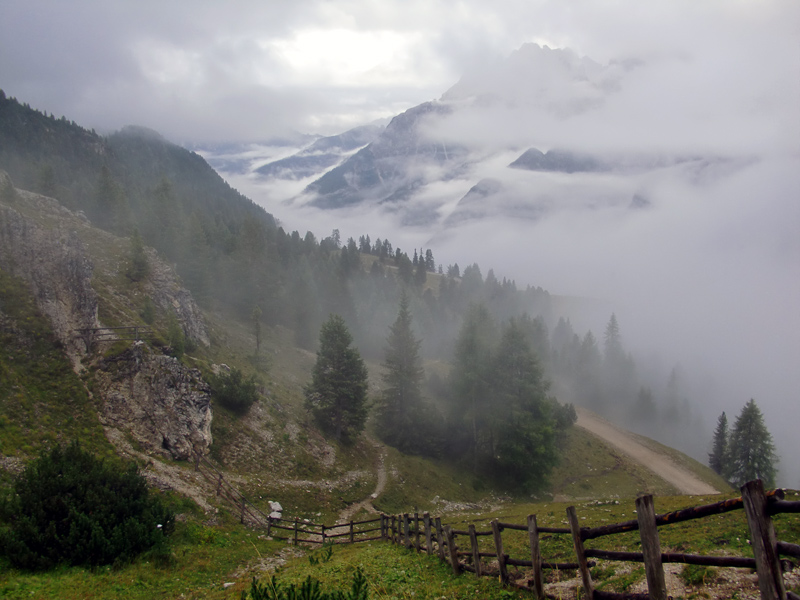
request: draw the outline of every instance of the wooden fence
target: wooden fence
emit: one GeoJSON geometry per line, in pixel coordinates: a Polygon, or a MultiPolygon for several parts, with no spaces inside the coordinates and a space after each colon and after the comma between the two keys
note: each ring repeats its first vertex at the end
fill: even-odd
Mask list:
{"type": "Polygon", "coordinates": [[[775,514],[800,512],[800,502],[786,502],[782,490],[764,491],[762,482],[757,480],[742,486],[742,497],[656,516],[652,495],[642,496],[636,499],[637,520],[593,528],[581,528],[574,505],[566,509],[569,528],[538,527],[535,514],[528,516],[526,524],[502,523],[495,519],[488,531],[477,531],[473,524],[466,530],[456,530],[424,512],[422,517],[406,514],[389,517],[389,540],[420,552],[435,553],[450,564],[455,575],[469,570],[476,575],[498,577],[504,584],[531,591],[537,599],[545,599],[543,571],[547,569],[578,569],[586,598],[627,600],[636,599],[668,600],[663,563],[678,563],[724,567],[752,568],[757,571],[761,600],[800,600],[800,596],[784,589],[783,573],[796,565],[780,556],[800,558],[800,545],[777,540],[771,518],[775,514]],[[658,527],[744,509],[750,533],[754,557],[727,557],[661,552],[658,527]],[[648,592],[641,594],[607,592],[595,589],[590,570],[594,564],[589,558],[644,563],[648,592]],[[541,556],[539,538],[540,533],[571,535],[576,563],[550,563],[541,556]],[[642,552],[609,551],[584,547],[587,540],[639,530],[642,552]],[[529,557],[514,558],[505,553],[502,534],[506,529],[528,532],[529,557]],[[508,571],[509,566],[530,568],[532,575],[527,585],[511,582],[508,571]],[[494,552],[480,551],[480,536],[492,536],[494,552]],[[462,551],[458,544],[459,537],[467,540],[462,551]]]}
{"type": "Polygon", "coordinates": [[[448,563],[456,576],[467,570],[478,576],[498,577],[503,584],[530,591],[538,599],[546,598],[543,571],[548,570],[575,570],[579,572],[586,597],[595,600],[668,600],[663,563],[678,563],[719,567],[737,567],[757,570],[761,600],[800,600],[800,596],[784,589],[783,573],[796,566],[786,557],[800,558],[800,545],[777,540],[772,521],[773,515],[800,512],[800,502],[785,501],[783,489],[765,492],[761,480],[750,482],[741,487],[742,497],[657,515],[651,494],[636,499],[637,519],[593,528],[582,528],[574,505],[566,508],[569,528],[539,527],[535,515],[529,515],[525,524],[504,523],[493,519],[490,530],[480,531],[471,523],[466,530],[458,530],[425,512],[421,514],[380,515],[373,519],[343,523],[331,526],[298,519],[272,518],[262,512],[225,480],[223,474],[203,456],[195,453],[195,469],[216,486],[217,494],[231,504],[240,514],[241,522],[265,529],[273,538],[289,540],[296,544],[353,543],[384,539],[409,549],[437,556],[448,563]],[[657,528],[738,510],[745,510],[754,557],[717,556],[662,552],[657,528]],[[648,592],[643,594],[615,593],[595,589],[590,570],[595,564],[591,558],[628,562],[644,563],[648,592]],[[556,563],[547,561],[540,553],[540,534],[562,535],[571,537],[576,562],[556,563]],[[639,530],[642,552],[611,551],[585,547],[588,540],[639,530]],[[504,551],[503,534],[505,530],[527,532],[529,553],[524,557],[512,557],[504,551]],[[531,570],[531,576],[526,585],[510,579],[508,567],[523,567],[531,570]],[[494,551],[482,551],[479,538],[490,536],[494,551]],[[458,544],[466,540],[462,549],[458,544]]]}
{"type": "Polygon", "coordinates": [[[387,518],[383,515],[368,520],[347,522],[331,526],[314,523],[306,519],[301,520],[297,517],[290,519],[272,517],[264,513],[245,496],[225,479],[223,473],[204,456],[194,452],[194,467],[207,481],[215,486],[217,496],[229,503],[239,515],[241,523],[266,530],[267,535],[277,539],[291,541],[296,544],[301,543],[317,544],[334,543],[351,543],[371,541],[385,538],[387,518]]]}

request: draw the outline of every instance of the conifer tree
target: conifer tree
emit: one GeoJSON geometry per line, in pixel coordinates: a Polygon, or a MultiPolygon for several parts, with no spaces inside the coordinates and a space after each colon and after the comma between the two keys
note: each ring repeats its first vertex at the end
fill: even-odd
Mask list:
{"type": "Polygon", "coordinates": [[[712,450],[709,454],[709,467],[719,474],[723,474],[726,464],[726,457],[728,450],[728,426],[726,413],[724,411],[720,416],[714,433],[712,450]]]}
{"type": "Polygon", "coordinates": [[[422,406],[421,384],[424,373],[419,353],[421,341],[416,339],[412,330],[412,318],[407,295],[403,292],[397,318],[390,328],[383,365],[384,371],[382,378],[385,388],[381,394],[377,410],[377,432],[385,442],[405,452],[420,450],[420,445],[415,442],[415,427],[421,416],[422,406]]]}
{"type": "Polygon", "coordinates": [[[737,418],[730,437],[727,461],[726,478],[736,486],[740,486],[749,481],[757,479],[761,479],[766,487],[773,487],[775,483],[777,457],[771,435],[764,424],[762,413],[753,399],[749,400],[737,418]]]}
{"type": "Polygon", "coordinates": [[[368,412],[367,398],[368,376],[366,367],[357,349],[351,347],[352,337],[342,317],[333,313],[328,320],[322,325],[316,362],[312,371],[312,379],[305,389],[305,407],[312,413],[320,427],[339,441],[352,442],[363,430],[368,412]]]}
{"type": "Polygon", "coordinates": [[[491,424],[491,453],[487,459],[494,475],[509,485],[530,491],[541,487],[546,481],[551,469],[557,461],[556,444],[557,425],[554,412],[558,404],[546,395],[549,385],[544,378],[541,368],[525,337],[525,333],[516,320],[512,319],[506,327],[494,358],[492,372],[492,404],[489,412],[485,417],[491,424]]]}

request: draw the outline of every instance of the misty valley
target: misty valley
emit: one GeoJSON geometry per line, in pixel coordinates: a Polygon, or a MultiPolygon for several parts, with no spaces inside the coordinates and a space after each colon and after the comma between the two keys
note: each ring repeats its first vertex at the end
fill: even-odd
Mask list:
{"type": "MultiPolygon", "coordinates": [[[[775,335],[790,299],[760,293],[792,273],[792,225],[780,194],[766,198],[758,215],[744,208],[744,196],[782,179],[794,165],[747,148],[677,141],[668,148],[640,145],[607,134],[592,118],[637,77],[637,64],[600,64],[572,52],[526,43],[506,60],[465,75],[438,99],[330,136],[295,134],[257,142],[175,143],[146,127],[129,126],[105,135],[0,92],[0,596],[11,598],[234,598],[545,597],[646,597],[651,571],[599,559],[582,570],[581,531],[636,519],[644,498],[653,496],[660,512],[735,501],[747,482],[762,480],[768,503],[781,539],[798,540],[796,443],[792,356],[775,335]],[[543,557],[525,560],[569,564],[544,578],[519,564],[509,576],[504,552],[528,552],[528,542],[510,531],[535,532],[539,519],[543,557]],[[592,144],[546,125],[561,118],[598,132],[592,144]],[[380,540],[355,545],[356,527],[377,518],[380,540]],[[578,506],[577,541],[557,538],[578,506]]],[[[710,526],[662,533],[661,551],[753,557],[747,520],[729,515],[727,504],[710,526]]],[[[740,570],[684,564],[666,572],[675,597],[731,597],[737,589],[759,594],[754,564],[740,570]]],[[[646,551],[637,524],[598,551],[646,551]]],[[[786,569],[779,584],[790,598],[800,589],[798,576],[786,569]]]]}

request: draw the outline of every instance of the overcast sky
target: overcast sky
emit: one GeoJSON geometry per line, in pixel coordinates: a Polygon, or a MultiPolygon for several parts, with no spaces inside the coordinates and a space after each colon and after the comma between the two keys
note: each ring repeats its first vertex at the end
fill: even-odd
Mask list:
{"type": "Polygon", "coordinates": [[[202,0],[136,1],[92,0],[4,0],[0,5],[0,85],[6,93],[41,109],[105,132],[130,124],[150,126],[176,142],[253,141],[292,130],[308,133],[336,133],[350,126],[393,115],[422,101],[437,98],[469,70],[530,42],[570,48],[603,64],[616,60],[673,60],[703,63],[701,80],[680,80],[690,98],[692,84],[703,86],[719,78],[715,99],[735,99],[738,93],[725,87],[732,70],[752,73],[754,87],[764,88],[764,100],[797,91],[800,30],[800,3],[793,0],[616,1],[470,0],[264,0],[228,2],[202,0]]]}

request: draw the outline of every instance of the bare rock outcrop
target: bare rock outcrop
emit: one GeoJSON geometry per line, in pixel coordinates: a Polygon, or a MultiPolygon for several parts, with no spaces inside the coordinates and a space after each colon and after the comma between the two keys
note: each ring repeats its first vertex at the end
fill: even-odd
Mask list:
{"type": "Polygon", "coordinates": [[[210,342],[207,326],[200,310],[190,292],[180,285],[173,269],[159,259],[151,248],[148,252],[148,258],[151,268],[149,276],[145,286],[156,306],[164,312],[174,312],[180,322],[185,336],[197,344],[208,347],[210,342]]]}
{"type": "Polygon", "coordinates": [[[105,401],[100,417],[104,425],[125,430],[147,449],[175,459],[190,459],[193,449],[205,454],[212,441],[211,430],[212,415],[210,391],[199,370],[186,368],[175,358],[155,353],[142,343],[138,343],[121,354],[101,360],[98,365],[97,380],[105,401]]]}
{"type": "MultiPolygon", "coordinates": [[[[91,284],[93,265],[86,255],[83,245],[75,232],[58,226],[51,228],[42,227],[10,206],[0,204],[0,267],[28,282],[38,307],[49,319],[56,335],[63,344],[74,363],[78,363],[88,350],[83,339],[75,330],[99,327],[97,296],[91,284]]],[[[54,200],[40,196],[35,200],[51,211],[68,211],[54,200]]]]}

